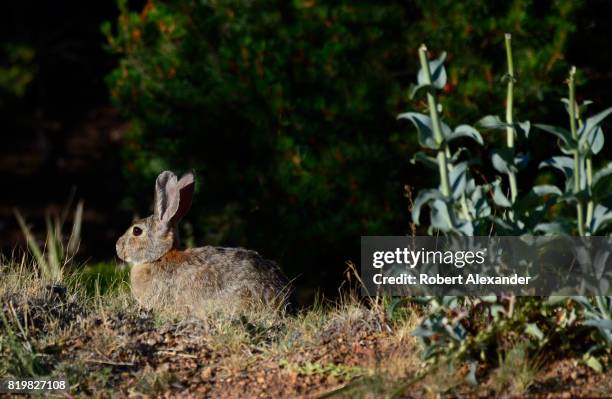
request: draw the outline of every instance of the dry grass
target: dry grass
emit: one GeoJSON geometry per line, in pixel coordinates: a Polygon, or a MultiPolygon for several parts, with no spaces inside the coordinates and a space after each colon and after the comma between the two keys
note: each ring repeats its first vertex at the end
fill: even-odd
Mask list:
{"type": "MultiPolygon", "coordinates": [[[[373,378],[385,374],[379,380],[389,381],[412,374],[418,362],[418,343],[409,333],[414,327],[416,316],[390,322],[385,313],[385,305],[382,301],[366,303],[353,293],[332,302],[321,299],[313,306],[294,315],[260,307],[242,311],[231,311],[217,307],[203,309],[196,315],[187,316],[170,308],[156,313],[142,309],[131,297],[124,273],[118,273],[115,281],[86,280],[83,273],[75,273],[70,265],[62,269],[62,281],[51,283],[32,260],[25,256],[18,259],[2,259],[0,263],[0,295],[3,318],[0,323],[0,378],[42,375],[68,375],[74,393],[86,396],[160,395],[166,393],[179,396],[187,392],[232,392],[228,385],[235,381],[238,387],[259,384],[261,391],[273,396],[297,395],[327,391],[358,378],[373,378]]],[[[377,391],[387,383],[382,381],[377,391]]],[[[117,265],[106,265],[111,269],[117,265]]]]}
{"type": "Polygon", "coordinates": [[[490,381],[490,385],[499,396],[504,395],[514,397],[523,397],[527,393],[529,389],[536,381],[538,375],[542,370],[545,362],[543,356],[530,357],[528,353],[528,348],[526,342],[519,342],[506,350],[501,359],[497,368],[493,373],[493,377],[490,381]]]}
{"type": "MultiPolygon", "coordinates": [[[[308,308],[291,315],[272,309],[256,308],[230,312],[220,308],[201,309],[200,314],[187,316],[170,308],[157,312],[143,310],[131,297],[125,273],[118,268],[116,273],[101,274],[93,280],[87,272],[74,273],[72,265],[62,270],[63,281],[55,286],[39,271],[35,262],[26,257],[0,260],[0,378],[36,376],[68,376],[73,395],[81,397],[190,397],[308,397],[330,394],[339,397],[377,398],[390,395],[437,398],[459,396],[474,397],[474,390],[488,389],[492,396],[522,397],[534,391],[543,363],[540,359],[528,359],[521,344],[510,347],[500,358],[499,366],[480,388],[465,388],[466,366],[458,364],[453,368],[439,367],[417,384],[398,389],[425,368],[420,358],[421,346],[412,333],[419,321],[421,309],[403,302],[399,307],[388,299],[365,300],[348,289],[339,300],[329,301],[322,298],[308,308]]],[[[115,269],[117,265],[91,266],[98,272],[115,269]]]]}

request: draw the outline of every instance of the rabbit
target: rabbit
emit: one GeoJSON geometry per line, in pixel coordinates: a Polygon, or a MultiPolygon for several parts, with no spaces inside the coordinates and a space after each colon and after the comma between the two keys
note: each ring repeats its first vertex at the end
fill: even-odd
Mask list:
{"type": "Polygon", "coordinates": [[[192,313],[212,304],[226,308],[232,305],[243,307],[258,304],[287,306],[289,284],[275,262],[263,258],[257,252],[241,248],[230,248],[207,246],[181,250],[177,229],[177,225],[190,208],[194,192],[195,178],[193,173],[187,173],[179,179],[173,172],[163,171],[157,178],[155,186],[154,215],[136,221],[116,242],[116,254],[125,262],[132,264],[130,279],[132,294],[141,305],[148,308],[178,307],[192,313]]]}

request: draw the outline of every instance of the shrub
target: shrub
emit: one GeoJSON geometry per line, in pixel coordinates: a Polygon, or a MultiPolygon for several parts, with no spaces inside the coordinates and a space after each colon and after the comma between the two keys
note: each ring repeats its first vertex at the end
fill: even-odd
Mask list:
{"type": "MultiPolygon", "coordinates": [[[[492,114],[483,118],[476,125],[487,130],[503,130],[507,135],[506,146],[490,150],[490,160],[497,175],[492,183],[470,173],[473,160],[460,139],[469,139],[472,144],[482,146],[484,142],[479,131],[464,123],[452,129],[443,120],[443,113],[436,94],[446,86],[445,53],[430,62],[427,58],[427,50],[423,44],[419,50],[420,68],[412,94],[424,94],[428,102],[427,114],[412,112],[400,114],[397,118],[410,120],[417,129],[420,144],[424,151],[416,154],[414,159],[437,169],[439,176],[439,187],[421,190],[414,201],[413,222],[419,224],[424,205],[430,208],[428,233],[465,236],[484,235],[506,235],[521,236],[548,235],[609,236],[612,208],[608,202],[612,194],[612,162],[595,171],[592,159],[604,148],[604,135],[601,124],[612,112],[612,107],[585,118],[586,107],[592,102],[586,100],[580,105],[576,100],[576,67],[571,67],[567,81],[569,98],[562,99],[569,117],[569,129],[545,124],[533,124],[539,131],[553,135],[561,152],[570,156],[556,156],[539,164],[539,168],[552,167],[561,171],[565,181],[562,187],[550,184],[533,186],[521,194],[516,187],[520,170],[530,158],[530,154],[515,152],[515,141],[531,136],[531,123],[515,121],[513,104],[515,79],[510,34],[505,35],[505,44],[508,63],[506,113],[504,120],[492,114]],[[561,212],[553,213],[552,208],[563,207],[561,212]]],[[[499,348],[512,342],[529,341],[529,348],[540,350],[549,345],[559,345],[560,352],[583,351],[585,363],[599,371],[603,370],[596,354],[609,354],[612,328],[612,296],[538,297],[517,298],[513,295],[480,297],[427,297],[428,313],[414,334],[422,337],[425,347],[424,358],[436,362],[469,358],[490,361],[490,353],[499,353],[499,348]],[[585,329],[590,333],[585,338],[585,329]]],[[[597,280],[584,284],[590,288],[580,295],[609,293],[610,270],[605,270],[609,247],[595,256],[604,258],[597,280]]],[[[475,380],[475,366],[468,378],[475,380]]]]}
{"type": "Polygon", "coordinates": [[[198,206],[192,210],[193,234],[212,243],[249,245],[278,258],[294,273],[301,272],[320,280],[313,265],[342,264],[348,253],[357,257],[357,235],[404,232],[407,225],[402,197],[403,183],[422,184],[430,178],[405,164],[405,153],[416,147],[416,140],[404,134],[393,118],[410,99],[405,88],[416,70],[411,59],[422,37],[428,37],[432,46],[447,47],[452,64],[444,91],[453,94],[443,101],[450,120],[472,120],[480,113],[502,107],[500,87],[493,72],[505,61],[497,50],[503,30],[514,30],[521,45],[515,62],[523,83],[519,94],[528,101],[521,103],[526,118],[542,110],[539,101],[557,92],[547,81],[558,78],[566,66],[562,58],[567,36],[574,28],[569,18],[576,6],[571,1],[548,6],[527,0],[493,5],[483,0],[466,4],[459,2],[335,2],[321,5],[311,1],[280,2],[270,1],[186,1],[148,2],[142,10],[131,11],[124,0],[119,2],[121,14],[116,24],[104,24],[110,51],[119,56],[119,66],[107,77],[113,101],[133,123],[124,147],[125,169],[131,188],[126,206],[144,212],[154,176],[163,168],[196,169],[200,183],[198,206]]]}

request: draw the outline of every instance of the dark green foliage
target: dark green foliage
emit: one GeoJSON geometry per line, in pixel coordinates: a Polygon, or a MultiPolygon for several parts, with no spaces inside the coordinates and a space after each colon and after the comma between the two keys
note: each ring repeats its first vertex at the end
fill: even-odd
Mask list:
{"type": "Polygon", "coordinates": [[[34,50],[29,46],[22,44],[6,44],[0,47],[0,57],[6,59],[6,63],[0,63],[0,106],[2,106],[4,101],[4,97],[9,98],[14,97],[19,98],[23,96],[28,86],[34,78],[35,72],[32,63],[34,56],[34,50]]]}
{"type": "Polygon", "coordinates": [[[549,81],[560,81],[567,68],[561,56],[574,25],[568,19],[574,2],[561,1],[549,6],[530,1],[506,3],[476,2],[335,2],[279,1],[192,1],[148,2],[142,10],[130,11],[125,1],[120,1],[121,15],[117,22],[104,25],[110,50],[119,56],[119,65],[107,78],[114,102],[133,123],[125,143],[124,158],[131,189],[127,206],[144,212],[150,201],[154,177],[163,167],[182,170],[196,168],[199,194],[189,219],[196,238],[214,243],[248,245],[280,260],[291,274],[301,272],[316,278],[314,264],[324,263],[341,270],[345,259],[356,256],[359,235],[404,233],[410,220],[402,194],[404,184],[430,185],[428,175],[406,163],[406,156],[417,147],[417,133],[394,118],[410,101],[409,85],[418,72],[413,58],[425,37],[432,48],[447,48],[450,68],[443,90],[453,94],[442,101],[449,126],[475,122],[479,115],[501,111],[504,87],[498,84],[505,60],[500,50],[504,30],[515,33],[516,67],[521,84],[517,91],[519,113],[524,120],[541,110],[541,98],[560,97],[549,81]]]}

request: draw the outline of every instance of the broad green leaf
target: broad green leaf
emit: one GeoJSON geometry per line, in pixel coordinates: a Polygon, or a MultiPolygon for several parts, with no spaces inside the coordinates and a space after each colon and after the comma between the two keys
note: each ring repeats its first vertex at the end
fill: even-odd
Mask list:
{"type": "MultiPolygon", "coordinates": [[[[568,115],[570,115],[570,102],[568,98],[561,98],[561,100],[560,100],[564,105],[564,107],[568,115]]],[[[576,109],[576,104],[574,104],[574,109],[576,109]]]]}
{"type": "Polygon", "coordinates": [[[460,224],[455,228],[466,236],[473,236],[474,234],[474,227],[473,223],[469,221],[466,221],[460,224]]]}
{"type": "Polygon", "coordinates": [[[465,378],[467,383],[473,386],[478,386],[478,381],[476,377],[476,374],[478,362],[474,361],[469,363],[468,369],[469,371],[465,378]]]}
{"type": "Polygon", "coordinates": [[[419,225],[419,221],[421,209],[423,205],[433,200],[442,198],[442,194],[438,190],[432,189],[426,190],[420,190],[415,200],[413,205],[412,214],[413,222],[417,225],[419,225]]]}
{"type": "Polygon", "coordinates": [[[612,330],[612,320],[600,319],[596,319],[594,320],[588,320],[582,323],[585,325],[590,326],[608,330],[612,330]]]}
{"type": "Polygon", "coordinates": [[[605,118],[612,114],[612,106],[606,109],[591,117],[587,118],[582,128],[579,133],[579,136],[588,135],[592,131],[596,129],[605,118]]]}
{"type": "Polygon", "coordinates": [[[593,175],[592,196],[598,199],[604,198],[612,194],[612,161],[598,171],[593,175]]]}
{"type": "MultiPolygon", "coordinates": [[[[487,201],[483,186],[477,186],[471,191],[470,204],[471,202],[470,211],[474,219],[479,219],[487,217],[491,215],[491,209],[487,201]]],[[[473,183],[473,178],[469,180],[473,183]]],[[[467,186],[470,186],[470,181],[467,186]]]]}
{"type": "Polygon", "coordinates": [[[467,162],[461,162],[453,167],[449,173],[449,181],[451,188],[451,192],[454,199],[459,199],[464,192],[466,184],[467,162]]]}
{"type": "Polygon", "coordinates": [[[587,366],[588,366],[597,372],[600,373],[603,371],[603,367],[600,361],[595,357],[591,354],[589,354],[585,356],[585,362],[587,366]]]}
{"type": "Polygon", "coordinates": [[[476,183],[474,179],[468,177],[468,179],[466,183],[465,193],[469,195],[473,195],[471,194],[480,186],[476,186],[476,183]]]}
{"type": "Polygon", "coordinates": [[[593,308],[593,306],[588,298],[584,296],[572,296],[572,300],[578,303],[582,306],[588,310],[593,308]]]}
{"type": "Polygon", "coordinates": [[[502,207],[511,207],[511,204],[512,205],[510,201],[503,192],[501,186],[501,180],[497,180],[497,181],[493,183],[493,199],[495,204],[502,207]]]}
{"type": "Polygon", "coordinates": [[[410,99],[414,99],[416,97],[417,93],[423,89],[427,89],[425,90],[428,91],[435,89],[433,85],[426,84],[422,84],[414,85],[414,84],[410,86],[409,91],[409,97],[410,99]]]}
{"type": "Polygon", "coordinates": [[[549,235],[560,235],[567,234],[567,226],[559,222],[552,222],[550,223],[541,223],[536,225],[533,230],[539,233],[543,233],[549,235]]]}
{"type": "Polygon", "coordinates": [[[459,298],[460,297],[449,295],[442,297],[442,306],[444,306],[452,309],[456,309],[460,307],[459,298]]]}
{"type": "Polygon", "coordinates": [[[436,199],[430,203],[431,215],[431,226],[434,228],[439,229],[446,232],[452,230],[453,226],[447,204],[444,200],[436,199]]]}
{"type": "Polygon", "coordinates": [[[612,210],[603,205],[599,204],[594,208],[593,214],[589,228],[589,229],[592,234],[596,234],[599,230],[604,228],[608,223],[612,222],[612,210]]]}
{"type": "Polygon", "coordinates": [[[541,196],[550,195],[561,196],[562,194],[561,190],[557,187],[552,185],[537,185],[539,186],[534,186],[532,190],[536,195],[541,196]]]}
{"type": "Polygon", "coordinates": [[[598,184],[601,180],[606,178],[612,175],[612,162],[609,162],[607,165],[597,171],[593,176],[593,184],[598,184]]]}
{"type": "Polygon", "coordinates": [[[515,124],[515,129],[519,138],[523,139],[527,139],[529,136],[531,125],[532,124],[528,121],[523,121],[525,122],[520,122],[515,124]]]}
{"type": "Polygon", "coordinates": [[[470,156],[470,152],[467,148],[463,147],[459,147],[452,155],[449,160],[452,163],[457,163],[461,155],[465,154],[464,153],[468,155],[468,159],[470,156]]]}
{"type": "Polygon", "coordinates": [[[501,120],[498,116],[492,115],[487,115],[475,123],[475,126],[483,130],[498,130],[505,129],[507,125],[503,122],[501,120]]]}
{"type": "Polygon", "coordinates": [[[479,132],[474,128],[468,125],[458,125],[453,132],[446,136],[446,141],[449,142],[458,138],[463,137],[467,137],[472,139],[481,145],[484,145],[484,142],[479,132]]]}
{"type": "Polygon", "coordinates": [[[506,313],[505,309],[503,305],[491,305],[490,308],[491,315],[495,321],[497,321],[501,319],[506,313]]]}
{"type": "MultiPolygon", "coordinates": [[[[574,162],[573,158],[562,156],[558,156],[542,162],[539,166],[541,168],[546,166],[550,166],[559,170],[562,171],[566,178],[565,187],[566,194],[569,194],[573,192],[574,182],[574,162]]],[[[579,160],[580,190],[583,191],[586,189],[587,182],[585,158],[580,156],[579,160]]]]}
{"type": "Polygon", "coordinates": [[[492,151],[491,159],[493,166],[497,171],[501,173],[508,174],[511,172],[516,172],[517,170],[513,163],[513,157],[511,152],[506,148],[499,148],[492,151]]]}
{"type": "MultiPolygon", "coordinates": [[[[487,115],[479,120],[475,123],[475,127],[481,130],[503,130],[505,131],[507,127],[512,126],[501,120],[498,116],[494,115],[487,115]]],[[[528,138],[529,136],[531,124],[528,120],[523,122],[514,123],[514,128],[518,137],[522,139],[528,138]]]]}
{"type": "MultiPolygon", "coordinates": [[[[602,288],[602,292],[608,292],[609,285],[608,281],[604,278],[602,278],[607,265],[607,261],[611,254],[609,248],[603,248],[605,249],[600,249],[596,252],[595,257],[593,261],[593,269],[595,273],[596,278],[600,280],[600,287],[602,288]]],[[[610,315],[612,318],[612,313],[610,315]]]]}
{"type": "MultiPolygon", "coordinates": [[[[579,112],[580,116],[585,114],[588,107],[588,105],[593,104],[593,101],[589,100],[585,100],[578,108],[579,108],[579,112]]],[[[569,108],[569,100],[566,98],[562,98],[560,101],[564,103],[564,107],[569,116],[570,113],[569,108]]]]}
{"type": "Polygon", "coordinates": [[[408,112],[398,115],[397,119],[408,119],[414,124],[418,131],[419,137],[419,142],[421,146],[432,149],[437,149],[441,146],[435,140],[433,131],[432,122],[430,117],[419,113],[408,112]]]}
{"type": "Polygon", "coordinates": [[[565,129],[560,127],[543,124],[535,124],[534,126],[537,128],[552,134],[562,140],[564,144],[568,147],[572,147],[574,145],[574,141],[569,131],[565,129]]]}
{"type": "Polygon", "coordinates": [[[604,143],[604,138],[603,131],[600,126],[582,135],[579,140],[580,150],[582,154],[589,154],[587,153],[597,154],[603,149],[604,143]]]}
{"type": "Polygon", "coordinates": [[[548,167],[552,167],[561,171],[568,178],[573,176],[574,162],[572,158],[563,156],[557,156],[549,159],[540,163],[539,168],[548,167]]]}
{"type": "Polygon", "coordinates": [[[506,234],[503,235],[516,235],[520,234],[520,230],[516,224],[510,222],[499,217],[493,216],[491,218],[495,224],[499,228],[503,230],[506,234]]]}
{"type": "Polygon", "coordinates": [[[496,295],[482,295],[484,296],[480,296],[477,298],[484,302],[489,303],[495,303],[499,300],[498,299],[496,295]]]}
{"type": "Polygon", "coordinates": [[[528,323],[525,329],[525,333],[534,337],[541,341],[542,340],[544,339],[544,335],[540,328],[534,323],[528,323]]]}
{"type": "Polygon", "coordinates": [[[556,295],[548,297],[548,298],[545,302],[547,305],[552,306],[557,306],[561,304],[566,301],[570,297],[566,295],[556,295]]]}
{"type": "Polygon", "coordinates": [[[436,169],[437,171],[438,166],[438,162],[436,158],[429,156],[423,152],[417,152],[410,161],[413,163],[419,162],[430,168],[436,169]]]}
{"type": "MultiPolygon", "coordinates": [[[[439,89],[443,89],[446,84],[447,80],[447,76],[446,71],[444,67],[444,61],[446,57],[446,52],[442,52],[440,56],[436,59],[429,62],[429,68],[431,75],[432,85],[439,89]]],[[[427,84],[425,81],[425,72],[421,68],[418,72],[417,79],[418,85],[423,85],[427,84]]]]}
{"type": "Polygon", "coordinates": [[[522,169],[526,167],[530,158],[529,153],[520,153],[515,155],[514,160],[514,165],[518,170],[522,169]]]}

